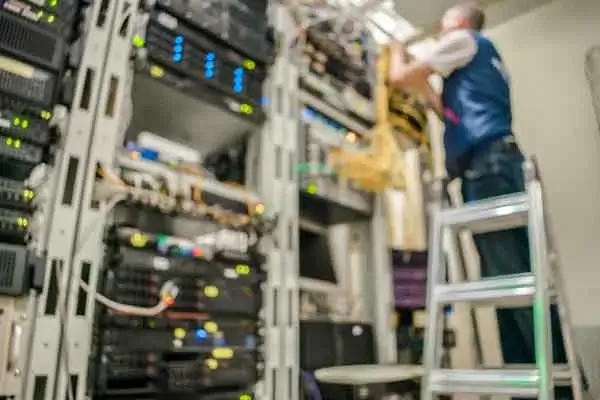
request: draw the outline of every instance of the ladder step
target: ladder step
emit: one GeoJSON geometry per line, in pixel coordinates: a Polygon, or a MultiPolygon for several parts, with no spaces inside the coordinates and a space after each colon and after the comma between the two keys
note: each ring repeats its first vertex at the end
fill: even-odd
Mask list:
{"type": "MultiPolygon", "coordinates": [[[[553,382],[555,386],[559,386],[563,387],[567,386],[571,386],[571,381],[572,375],[569,368],[568,364],[555,364],[553,367],[553,382]]],[[[507,369],[508,370],[535,370],[536,368],[535,364],[505,364],[501,370],[507,369]]]]}
{"type": "Polygon", "coordinates": [[[500,306],[517,306],[531,304],[535,292],[536,276],[532,273],[526,273],[494,278],[487,278],[476,281],[437,285],[434,289],[433,299],[439,304],[447,304],[461,302],[465,302],[483,304],[488,303],[500,306]]]}
{"type": "Polygon", "coordinates": [[[437,394],[452,394],[456,393],[486,395],[502,395],[514,397],[523,397],[534,398],[538,397],[540,385],[538,371],[534,369],[515,369],[459,370],[442,369],[432,371],[429,381],[430,387],[433,392],[437,394]]]}
{"type": "Polygon", "coordinates": [[[452,227],[459,229],[467,229],[474,233],[482,233],[500,230],[504,230],[527,225],[527,216],[529,209],[529,197],[524,193],[517,194],[499,197],[489,200],[484,200],[471,203],[460,207],[445,209],[440,212],[441,224],[445,226],[452,227]]]}

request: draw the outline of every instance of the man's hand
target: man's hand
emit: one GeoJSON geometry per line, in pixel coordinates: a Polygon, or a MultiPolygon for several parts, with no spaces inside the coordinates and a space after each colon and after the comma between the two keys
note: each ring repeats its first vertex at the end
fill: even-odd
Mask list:
{"type": "Polygon", "coordinates": [[[410,60],[410,55],[405,45],[402,41],[396,40],[392,40],[389,44],[390,54],[391,52],[392,64],[394,57],[399,57],[400,61],[404,64],[408,63],[410,60]]]}
{"type": "Polygon", "coordinates": [[[418,87],[427,82],[427,78],[434,72],[427,64],[418,61],[413,58],[408,51],[404,43],[398,41],[394,41],[389,44],[390,55],[389,75],[388,80],[392,88],[407,90],[413,88],[418,87]]]}

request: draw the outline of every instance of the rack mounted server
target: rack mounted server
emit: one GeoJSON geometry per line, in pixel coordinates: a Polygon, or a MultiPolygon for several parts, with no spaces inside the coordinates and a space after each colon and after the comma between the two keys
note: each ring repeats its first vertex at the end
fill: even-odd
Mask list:
{"type": "Polygon", "coordinates": [[[337,147],[361,148],[361,137],[334,120],[309,107],[305,107],[302,111],[301,133],[299,137],[300,159],[299,171],[300,193],[300,206],[302,215],[306,218],[325,225],[348,222],[353,220],[368,218],[372,211],[372,195],[352,185],[352,183],[340,180],[331,169],[330,156],[330,149],[337,147]]]}
{"type": "Polygon", "coordinates": [[[242,13],[229,3],[172,1],[156,3],[147,13],[147,21],[139,27],[133,41],[137,56],[136,68],[137,72],[132,93],[134,108],[143,112],[135,113],[131,126],[137,131],[172,132],[175,128],[194,148],[199,148],[208,153],[223,149],[256,129],[264,120],[265,99],[262,94],[262,88],[266,75],[268,60],[261,49],[272,47],[264,34],[249,34],[265,23],[267,15],[253,14],[249,11],[241,17],[236,15],[242,13]],[[223,19],[227,20],[227,33],[214,32],[223,19]],[[207,18],[213,11],[226,14],[227,18],[207,18]],[[170,123],[175,115],[179,121],[176,128],[170,123]],[[166,99],[158,104],[157,98],[166,99]]]}
{"type": "Polygon", "coordinates": [[[300,88],[314,96],[341,112],[348,114],[363,124],[370,126],[374,123],[374,112],[372,100],[372,88],[369,79],[371,72],[367,62],[368,53],[360,40],[356,40],[349,49],[343,46],[331,37],[331,30],[326,23],[312,28],[308,30],[305,42],[301,50],[303,55],[302,64],[304,68],[300,78],[300,88]]]}
{"type": "Polygon", "coordinates": [[[187,247],[167,245],[169,238],[164,235],[147,235],[131,229],[117,228],[109,234],[107,250],[108,273],[104,286],[108,295],[116,301],[137,306],[150,306],[157,303],[161,284],[169,279],[174,279],[180,287],[180,293],[175,303],[167,312],[155,317],[136,317],[105,310],[99,312],[96,340],[96,396],[101,397],[126,393],[138,395],[148,393],[159,395],[194,394],[214,394],[215,390],[237,388],[248,390],[258,378],[261,369],[256,367],[261,361],[258,348],[260,344],[257,315],[260,305],[260,267],[255,264],[247,264],[242,261],[222,258],[210,260],[203,259],[201,247],[187,247]]]}
{"type": "Polygon", "coordinates": [[[5,256],[11,255],[23,263],[12,263],[5,277],[1,277],[0,294],[22,295],[32,285],[30,272],[22,273],[31,267],[24,261],[29,259],[27,245],[31,238],[30,223],[37,206],[35,188],[29,187],[26,180],[37,165],[52,162],[53,146],[60,133],[51,123],[55,107],[62,101],[64,89],[61,81],[68,67],[67,60],[71,44],[76,39],[79,5],[69,0],[25,1],[5,0],[0,2],[0,89],[0,251],[5,256]]]}
{"type": "MultiPolygon", "coordinates": [[[[248,204],[253,202],[254,197],[211,179],[202,180],[202,189],[197,176],[162,163],[157,150],[132,146],[117,157],[121,187],[128,187],[132,194],[114,211],[113,224],[105,237],[104,276],[100,291],[114,301],[131,306],[151,308],[161,300],[161,289],[165,283],[172,282],[178,287],[178,295],[166,310],[150,316],[129,315],[112,308],[97,309],[92,362],[93,398],[156,398],[184,395],[191,399],[215,396],[252,396],[252,387],[262,374],[261,323],[259,313],[262,308],[263,257],[256,249],[256,240],[250,239],[250,220],[242,217],[250,212],[248,204]],[[241,225],[236,225],[226,215],[238,214],[241,225]],[[146,200],[160,197],[164,200],[154,202],[146,200]],[[137,192],[146,193],[145,197],[135,196],[137,192]]],[[[107,184],[100,173],[98,184],[107,184]]]]}

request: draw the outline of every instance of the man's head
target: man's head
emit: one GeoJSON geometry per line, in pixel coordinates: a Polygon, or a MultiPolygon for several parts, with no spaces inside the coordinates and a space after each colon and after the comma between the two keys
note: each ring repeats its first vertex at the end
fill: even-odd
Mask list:
{"type": "Polygon", "coordinates": [[[441,32],[442,34],[459,29],[469,29],[478,31],[482,30],[485,24],[485,13],[474,3],[466,3],[454,6],[447,10],[442,19],[441,24],[441,32]]]}

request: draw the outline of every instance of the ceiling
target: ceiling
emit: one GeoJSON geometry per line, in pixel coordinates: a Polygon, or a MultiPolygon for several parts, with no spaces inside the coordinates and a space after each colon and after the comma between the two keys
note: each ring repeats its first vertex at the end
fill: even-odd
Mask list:
{"type": "MultiPolygon", "coordinates": [[[[402,0],[394,0],[394,6],[395,12],[414,25],[421,34],[428,34],[436,31],[439,25],[439,21],[445,10],[456,4],[464,3],[464,0],[422,0],[418,1],[402,0]]],[[[476,2],[482,7],[485,8],[487,20],[487,28],[504,22],[510,19],[516,17],[553,0],[481,0],[476,2]]]]}
{"type": "MultiPolygon", "coordinates": [[[[378,43],[385,43],[391,38],[414,42],[424,38],[437,31],[439,21],[445,10],[457,4],[464,3],[464,0],[313,0],[293,0],[299,4],[314,11],[313,21],[318,21],[334,19],[340,24],[352,20],[365,22],[378,43]]],[[[486,10],[487,22],[488,27],[499,24],[529,11],[553,0],[476,0],[476,2],[486,10]]]]}

